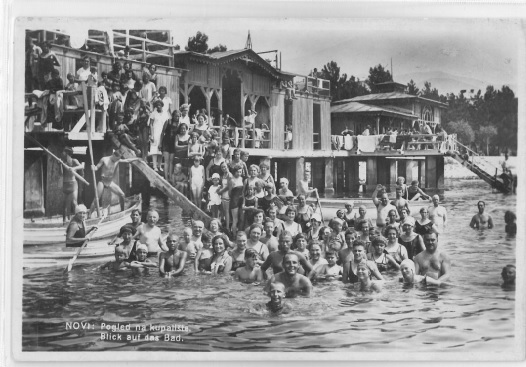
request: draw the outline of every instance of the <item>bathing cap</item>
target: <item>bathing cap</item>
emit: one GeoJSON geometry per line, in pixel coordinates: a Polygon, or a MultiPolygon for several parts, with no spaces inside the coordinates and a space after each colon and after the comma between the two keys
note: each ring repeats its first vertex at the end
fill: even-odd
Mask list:
{"type": "Polygon", "coordinates": [[[410,224],[411,226],[415,226],[415,219],[413,217],[409,216],[403,221],[402,226],[405,224],[410,224]]]}
{"type": "Polygon", "coordinates": [[[406,259],[401,262],[400,267],[404,266],[404,265],[408,267],[412,270],[413,274],[415,273],[415,266],[414,262],[410,259],[406,259]]]}
{"type": "Polygon", "coordinates": [[[146,250],[144,251],[148,252],[148,248],[146,244],[142,244],[142,243],[137,246],[136,251],[142,250],[146,250]]]}
{"type": "Polygon", "coordinates": [[[119,235],[121,236],[126,232],[131,233],[133,236],[136,232],[136,230],[133,226],[129,225],[125,225],[120,228],[120,232],[119,235]]]}
{"type": "Polygon", "coordinates": [[[82,212],[84,212],[84,213],[88,211],[85,205],[81,204],[79,205],[77,205],[75,209],[75,214],[82,212]]]}

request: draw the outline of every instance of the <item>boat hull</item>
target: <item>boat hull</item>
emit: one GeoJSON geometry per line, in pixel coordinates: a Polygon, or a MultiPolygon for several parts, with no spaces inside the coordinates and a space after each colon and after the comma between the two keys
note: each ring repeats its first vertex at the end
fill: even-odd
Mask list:
{"type": "MultiPolygon", "coordinates": [[[[61,218],[56,217],[54,218],[47,218],[30,221],[29,220],[24,223],[24,246],[39,245],[50,245],[59,243],[64,246],[67,227],[69,223],[63,223],[61,218]]],[[[140,197],[135,197],[130,200],[131,204],[128,208],[121,212],[117,212],[109,215],[99,226],[97,231],[92,235],[92,241],[96,241],[116,235],[122,226],[130,222],[130,216],[132,211],[136,209],[141,209],[141,202],[140,197]]],[[[88,229],[98,223],[98,218],[93,218],[86,221],[86,226],[88,229]]],[[[111,208],[112,212],[119,210],[115,206],[111,208]]]]}

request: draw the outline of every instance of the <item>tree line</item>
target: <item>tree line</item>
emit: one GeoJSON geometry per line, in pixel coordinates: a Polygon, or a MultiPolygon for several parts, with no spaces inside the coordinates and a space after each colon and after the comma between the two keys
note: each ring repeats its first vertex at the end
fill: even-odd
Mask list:
{"type": "MultiPolygon", "coordinates": [[[[423,88],[419,89],[414,81],[410,80],[406,85],[406,93],[442,102],[449,105],[442,115],[442,125],[448,133],[455,133],[460,142],[481,154],[490,155],[498,155],[504,152],[516,153],[517,147],[518,113],[518,100],[511,88],[505,85],[500,90],[496,90],[493,86],[488,85],[484,94],[480,89],[476,94],[466,97],[466,90],[461,90],[457,95],[453,92],[442,94],[428,82],[426,81],[423,88]]],[[[349,76],[342,72],[336,61],[331,61],[322,67],[319,72],[316,68],[309,75],[329,80],[331,84],[331,94],[333,102],[348,99],[367,94],[378,93],[376,84],[386,82],[393,81],[391,73],[380,64],[370,68],[368,78],[362,81],[353,75],[349,76]]]]}

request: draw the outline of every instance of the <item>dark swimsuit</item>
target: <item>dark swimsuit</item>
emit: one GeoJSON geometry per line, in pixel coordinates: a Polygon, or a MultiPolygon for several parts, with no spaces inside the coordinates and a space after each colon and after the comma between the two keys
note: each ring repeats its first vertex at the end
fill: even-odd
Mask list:
{"type": "Polygon", "coordinates": [[[165,130],[162,140],[162,145],[163,151],[173,154],[175,153],[175,139],[177,127],[176,127],[171,123],[170,122],[165,130]]]}
{"type": "Polygon", "coordinates": [[[198,270],[211,271],[212,255],[211,257],[204,259],[200,259],[198,265],[198,270]]]}
{"type": "Polygon", "coordinates": [[[414,256],[416,256],[420,251],[418,247],[419,243],[419,236],[415,236],[414,240],[408,241],[403,241],[399,236],[398,240],[398,244],[399,243],[406,248],[408,254],[408,258],[412,260],[414,256]]]}
{"type": "Polygon", "coordinates": [[[432,231],[433,222],[430,221],[430,222],[424,225],[422,225],[417,221],[415,221],[415,227],[414,232],[422,236],[423,236],[427,233],[431,233],[432,231]]]}
{"type": "Polygon", "coordinates": [[[349,219],[348,220],[346,216],[345,215],[344,213],[344,218],[343,218],[347,225],[347,228],[352,228],[350,227],[354,228],[355,226],[355,221],[354,217],[352,217],[349,219]]]}
{"type": "Polygon", "coordinates": [[[310,221],[311,218],[309,214],[307,213],[297,213],[295,218],[294,221],[301,225],[302,233],[306,233],[307,232],[309,228],[307,225],[310,221]]]}
{"type": "Polygon", "coordinates": [[[355,283],[359,282],[359,279],[357,275],[353,273],[352,268],[352,264],[349,264],[349,268],[348,279],[350,283],[355,283]]]}
{"type": "MultiPolygon", "coordinates": [[[[73,238],[84,238],[86,235],[86,233],[84,225],[82,222],[76,222],[79,224],[79,228],[75,233],[73,236],[73,238]]],[[[77,241],[79,242],[70,243],[66,243],[66,247],[80,247],[83,245],[84,241],[77,241]]]]}
{"type": "Polygon", "coordinates": [[[388,270],[388,266],[389,264],[387,259],[385,255],[389,253],[385,250],[384,250],[381,263],[376,261],[378,260],[374,258],[374,255],[372,256],[375,263],[376,263],[377,267],[380,272],[386,271],[388,270]]]}

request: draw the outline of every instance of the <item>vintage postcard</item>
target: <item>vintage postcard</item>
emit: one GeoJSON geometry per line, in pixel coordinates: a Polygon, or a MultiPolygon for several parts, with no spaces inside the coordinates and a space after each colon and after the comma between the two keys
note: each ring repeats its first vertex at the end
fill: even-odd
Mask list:
{"type": "Polygon", "coordinates": [[[391,17],[382,8],[328,3],[317,13],[314,3],[288,3],[281,14],[264,8],[264,3],[254,3],[259,12],[225,11],[233,3],[201,9],[161,3],[146,11],[134,5],[121,15],[114,4],[96,19],[84,15],[13,10],[11,20],[6,119],[5,289],[7,294],[4,351],[15,362],[82,362],[292,360],[470,360],[516,361],[524,358],[523,227],[524,169],[524,106],[524,22],[509,9],[466,5],[473,15],[455,14],[454,5],[416,9],[404,16],[393,2],[391,17]],[[442,12],[432,17],[425,9],[442,12]]]}

